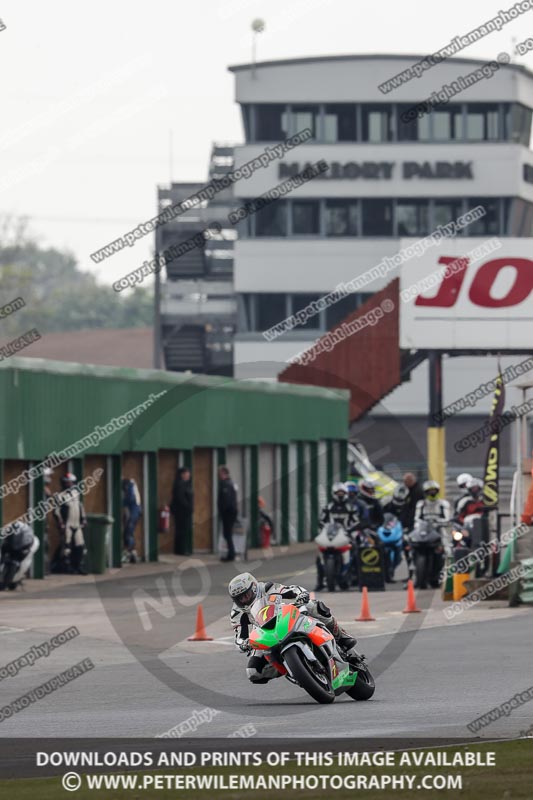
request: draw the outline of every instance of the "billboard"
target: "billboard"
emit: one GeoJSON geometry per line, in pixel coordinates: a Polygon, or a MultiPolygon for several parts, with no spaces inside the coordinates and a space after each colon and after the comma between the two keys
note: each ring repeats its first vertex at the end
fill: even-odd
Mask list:
{"type": "MultiPolygon", "coordinates": [[[[418,257],[414,255],[402,264],[400,273],[400,343],[402,348],[451,350],[460,349],[533,350],[533,238],[480,238],[455,237],[441,240],[418,257]]],[[[413,240],[409,239],[401,242],[402,251],[412,246],[413,240]]]]}

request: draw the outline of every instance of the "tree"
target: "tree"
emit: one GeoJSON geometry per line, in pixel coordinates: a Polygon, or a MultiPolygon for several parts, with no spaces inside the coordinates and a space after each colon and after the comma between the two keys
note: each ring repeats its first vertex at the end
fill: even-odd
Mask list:
{"type": "Polygon", "coordinates": [[[34,327],[43,335],[50,332],[97,328],[118,328],[151,326],[153,322],[153,294],[147,288],[137,287],[129,294],[118,294],[110,287],[99,284],[93,275],[79,270],[75,257],[70,253],[51,248],[42,248],[36,239],[28,233],[26,220],[4,216],[0,220],[0,307],[21,296],[26,304],[23,308],[0,320],[0,335],[2,339],[21,334],[34,327]]]}

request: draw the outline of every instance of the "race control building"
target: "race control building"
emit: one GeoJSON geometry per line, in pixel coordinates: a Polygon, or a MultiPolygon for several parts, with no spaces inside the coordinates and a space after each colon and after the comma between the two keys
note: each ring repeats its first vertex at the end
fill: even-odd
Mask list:
{"type": "MultiPolygon", "coordinates": [[[[296,379],[287,362],[348,316],[366,308],[378,291],[387,293],[400,272],[392,270],[268,340],[264,333],[317,302],[339,285],[351,281],[418,240],[481,207],[483,216],[472,215],[454,238],[458,255],[491,241],[498,250],[471,264],[471,271],[495,259],[528,252],[533,232],[533,156],[530,146],[533,99],[533,75],[523,65],[499,63],[489,69],[485,62],[461,57],[449,59],[394,89],[387,81],[424,57],[413,55],[350,55],[293,59],[232,66],[246,141],[233,149],[235,170],[269,146],[308,128],[313,136],[282,158],[233,185],[235,208],[259,198],[318,162],[325,162],[329,169],[242,218],[233,251],[233,284],[237,300],[237,332],[234,339],[234,375],[238,377],[296,379]],[[448,101],[421,113],[419,104],[440,90],[447,91],[448,101]]],[[[401,342],[390,338],[371,342],[370,331],[355,334],[351,354],[354,381],[361,380],[372,399],[364,410],[380,425],[372,446],[384,452],[373,457],[383,463],[405,461],[405,454],[394,444],[398,421],[417,441],[425,437],[428,409],[428,358],[423,345],[405,328],[401,342]],[[393,364],[401,347],[401,364],[393,364]],[[369,373],[368,362],[377,366],[369,373]]],[[[485,309],[485,322],[477,326],[475,313],[456,341],[434,346],[442,355],[444,406],[495,376],[496,358],[480,358],[479,351],[498,353],[498,347],[484,347],[483,338],[488,316],[485,309]]],[[[453,447],[454,442],[486,419],[492,397],[490,393],[448,421],[447,463],[458,468],[475,467],[484,459],[484,448],[460,454],[453,447]]],[[[448,254],[443,245],[425,253],[426,272],[438,270],[440,257],[448,254]]],[[[523,359],[522,355],[533,343],[521,342],[501,360],[504,368],[523,359]]],[[[503,463],[510,463],[510,435],[503,433],[503,463]]],[[[434,330],[451,331],[449,321],[435,315],[434,330]]],[[[506,286],[493,286],[496,295],[506,292],[506,286]]],[[[428,299],[438,294],[438,287],[425,293],[428,299]]]]}

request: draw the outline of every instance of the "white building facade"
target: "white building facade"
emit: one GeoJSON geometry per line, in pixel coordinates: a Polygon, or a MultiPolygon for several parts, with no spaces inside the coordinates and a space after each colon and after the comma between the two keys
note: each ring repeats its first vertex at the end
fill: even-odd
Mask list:
{"type": "MultiPolygon", "coordinates": [[[[234,251],[234,287],[238,300],[238,330],[234,345],[235,377],[273,378],[285,368],[287,360],[303,350],[395,277],[393,272],[349,296],[271,342],[262,333],[344,282],[349,282],[410,242],[422,238],[481,204],[487,213],[457,235],[481,242],[493,238],[525,238],[533,236],[533,153],[529,150],[533,102],[533,75],[521,65],[509,64],[481,72],[485,62],[467,59],[450,59],[386,94],[378,86],[420,59],[416,56],[364,56],[308,58],[230,67],[236,78],[236,101],[241,105],[246,142],[234,149],[235,169],[268,148],[303,130],[311,129],[312,138],[234,185],[235,205],[257,198],[310,165],[324,160],[330,169],[241,221],[234,251]],[[463,86],[476,69],[483,77],[441,105],[417,116],[411,109],[443,87],[463,86]]],[[[444,404],[454,401],[468,387],[494,378],[495,358],[465,357],[444,360],[444,404]]],[[[427,363],[414,370],[410,380],[387,397],[380,412],[403,418],[428,414],[427,363]]],[[[469,412],[485,416],[491,399],[487,398],[469,412]]],[[[504,365],[521,360],[515,355],[503,360],[504,365]]]]}

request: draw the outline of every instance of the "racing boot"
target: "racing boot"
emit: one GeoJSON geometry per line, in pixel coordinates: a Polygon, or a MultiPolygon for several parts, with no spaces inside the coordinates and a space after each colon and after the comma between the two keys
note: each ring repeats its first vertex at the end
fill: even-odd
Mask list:
{"type": "Polygon", "coordinates": [[[337,644],[342,651],[348,652],[355,647],[357,640],[348,634],[344,629],[340,627],[336,619],[332,616],[330,623],[325,623],[328,630],[332,633],[337,644]]]}
{"type": "Polygon", "coordinates": [[[332,634],[338,646],[344,651],[350,651],[356,644],[356,640],[352,637],[343,629],[339,625],[337,621],[323,601],[311,601],[307,606],[310,614],[321,621],[332,634]]]}
{"type": "Polygon", "coordinates": [[[88,575],[87,571],[84,569],[83,564],[84,549],[83,545],[75,545],[72,549],[72,567],[74,572],[80,575],[88,575]]]}

